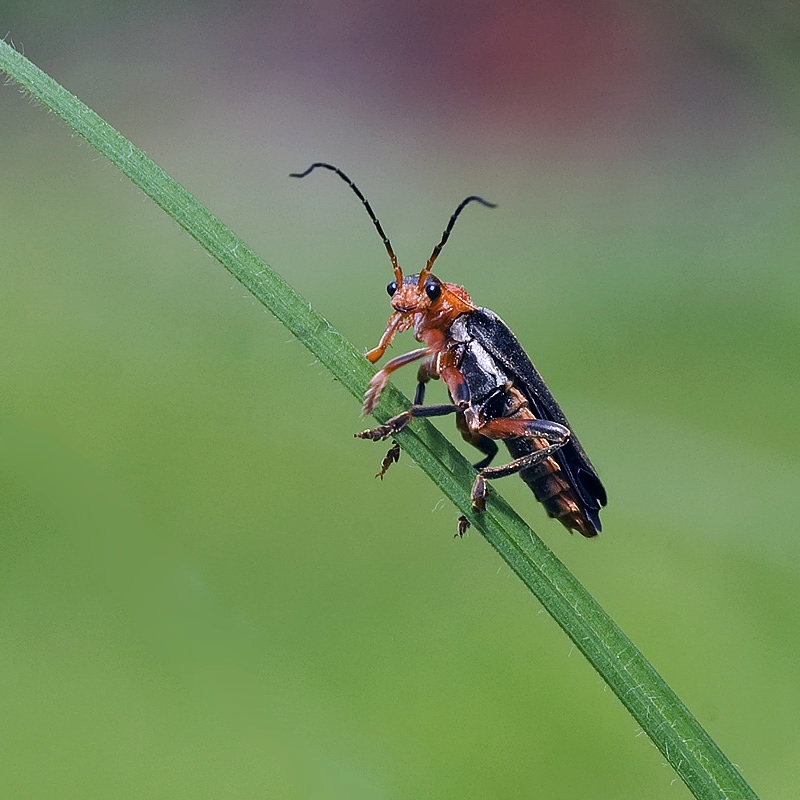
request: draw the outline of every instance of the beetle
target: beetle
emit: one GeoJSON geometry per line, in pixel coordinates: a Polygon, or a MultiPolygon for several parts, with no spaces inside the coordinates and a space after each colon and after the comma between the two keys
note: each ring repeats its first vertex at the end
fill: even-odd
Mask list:
{"type": "MultiPolygon", "coordinates": [[[[418,273],[404,276],[389,240],[371,206],[354,182],[338,167],[318,161],[303,172],[290,175],[301,179],[320,167],[331,171],[347,183],[363,204],[385,246],[395,275],[387,287],[393,311],[378,345],[365,356],[373,364],[383,356],[396,334],[412,328],[423,347],[391,359],[373,377],[364,396],[363,410],[366,415],[374,410],[391,374],[402,367],[420,360],[416,391],[412,407],[381,425],[354,435],[358,438],[381,441],[397,435],[413,418],[455,414],[456,426],[465,440],[479,449],[485,457],[474,465],[478,472],[470,494],[475,511],[484,512],[489,489],[486,481],[518,473],[548,512],[568,529],[592,538],[601,531],[600,508],[607,504],[606,492],[593,466],[548,387],[509,327],[493,311],[476,306],[462,287],[442,281],[430,272],[463,209],[472,202],[494,209],[495,205],[474,194],[459,203],[424,268],[418,273]],[[448,389],[452,403],[424,406],[425,387],[430,379],[441,379],[448,389]],[[502,466],[490,466],[498,451],[497,440],[503,440],[513,460],[502,466]]],[[[399,457],[399,447],[395,441],[377,473],[380,478],[399,457]]],[[[470,523],[461,515],[457,535],[463,535],[470,523]]]]}

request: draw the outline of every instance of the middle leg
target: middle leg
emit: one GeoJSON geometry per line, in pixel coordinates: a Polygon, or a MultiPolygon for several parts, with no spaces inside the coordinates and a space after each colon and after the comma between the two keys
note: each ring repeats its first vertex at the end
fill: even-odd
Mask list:
{"type": "MultiPolygon", "coordinates": [[[[409,410],[390,419],[383,425],[354,434],[356,438],[381,441],[393,436],[407,426],[414,417],[428,417],[441,416],[457,412],[458,408],[453,405],[445,404],[429,406],[413,405],[409,410]]],[[[400,447],[395,441],[380,465],[382,466],[376,476],[382,479],[391,464],[399,461],[400,447]]]]}
{"type": "Polygon", "coordinates": [[[379,441],[389,438],[404,429],[410,422],[414,418],[442,416],[459,411],[458,407],[452,404],[442,404],[429,406],[419,405],[413,405],[406,411],[390,419],[385,424],[355,434],[355,438],[366,439],[374,441],[379,441]]]}

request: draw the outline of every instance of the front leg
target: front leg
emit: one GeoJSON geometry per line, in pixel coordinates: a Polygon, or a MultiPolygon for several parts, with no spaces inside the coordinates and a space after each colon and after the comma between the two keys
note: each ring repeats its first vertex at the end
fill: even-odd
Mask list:
{"type": "Polygon", "coordinates": [[[365,394],[362,411],[365,415],[371,413],[377,405],[378,401],[388,382],[390,375],[399,368],[422,358],[430,354],[430,350],[426,348],[420,348],[392,359],[378,372],[372,378],[365,394]]]}

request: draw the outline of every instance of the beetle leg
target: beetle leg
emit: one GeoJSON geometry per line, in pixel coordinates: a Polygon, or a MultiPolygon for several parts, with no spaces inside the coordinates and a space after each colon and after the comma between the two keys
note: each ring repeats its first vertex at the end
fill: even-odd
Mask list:
{"type": "Polygon", "coordinates": [[[390,437],[403,430],[413,418],[424,417],[442,416],[459,411],[457,406],[449,404],[422,406],[414,405],[408,410],[390,419],[384,424],[368,430],[355,434],[355,438],[365,439],[380,441],[390,437]]]}
{"type": "Polygon", "coordinates": [[[488,480],[507,476],[533,466],[543,461],[563,446],[566,442],[552,444],[521,457],[505,465],[496,467],[488,467],[481,469],[473,485],[471,493],[472,502],[475,509],[480,512],[485,511],[486,499],[489,493],[488,480]]]}
{"type": "Polygon", "coordinates": [[[377,362],[383,355],[390,344],[396,333],[406,330],[411,326],[407,316],[396,311],[389,319],[385,330],[377,347],[371,350],[365,354],[365,358],[372,363],[377,362]]]}
{"type": "Polygon", "coordinates": [[[471,492],[471,497],[473,508],[477,511],[481,513],[485,511],[486,503],[486,498],[490,492],[486,481],[480,473],[479,473],[473,485],[471,492]]]}
{"type": "MultiPolygon", "coordinates": [[[[406,427],[411,420],[416,417],[425,417],[440,416],[457,412],[458,408],[453,405],[444,404],[429,406],[414,405],[409,410],[390,419],[383,425],[355,434],[355,438],[366,439],[377,441],[381,441],[394,435],[406,427]]],[[[382,461],[380,470],[375,476],[382,479],[391,464],[399,460],[400,448],[395,441],[392,447],[382,461]]]]}
{"type": "Polygon", "coordinates": [[[565,426],[555,422],[533,418],[506,417],[491,419],[471,435],[492,439],[518,436],[539,441],[541,446],[531,453],[522,456],[505,465],[494,467],[482,466],[474,483],[471,494],[473,505],[478,511],[484,511],[489,489],[487,481],[516,473],[540,463],[548,458],[567,443],[571,434],[570,430],[565,426]]]}
{"type": "Polygon", "coordinates": [[[520,417],[498,417],[490,420],[479,427],[475,432],[493,439],[503,439],[514,436],[530,439],[542,439],[555,445],[562,446],[568,442],[571,434],[570,429],[559,423],[543,419],[520,417]]]}
{"type": "Polygon", "coordinates": [[[466,421],[465,415],[462,413],[457,415],[456,420],[456,425],[463,439],[484,453],[486,457],[474,465],[475,468],[480,470],[488,466],[494,458],[498,451],[498,447],[494,440],[470,429],[466,421]]]}
{"type": "Polygon", "coordinates": [[[444,354],[439,365],[438,375],[446,385],[453,401],[460,407],[464,409],[468,407],[470,403],[470,391],[467,382],[460,370],[455,366],[447,362],[453,358],[448,359],[448,354],[444,354]]]}
{"type": "Polygon", "coordinates": [[[426,356],[430,353],[429,348],[420,348],[392,359],[384,365],[382,369],[373,376],[366,391],[362,410],[365,415],[372,412],[377,404],[380,397],[388,382],[390,374],[403,366],[426,356]]]}
{"type": "Polygon", "coordinates": [[[382,480],[386,472],[391,465],[399,461],[400,453],[400,448],[398,442],[393,442],[392,446],[383,460],[379,472],[374,476],[382,480]]]}
{"type": "Polygon", "coordinates": [[[485,454],[485,458],[474,464],[475,468],[480,470],[488,467],[497,454],[498,450],[498,446],[493,440],[483,436],[479,436],[477,441],[467,440],[478,449],[485,454]]]}
{"type": "Polygon", "coordinates": [[[425,391],[427,382],[431,379],[438,379],[439,375],[436,366],[438,356],[434,353],[424,360],[420,366],[418,372],[417,380],[418,380],[413,403],[415,405],[423,405],[424,401],[425,391]]]}

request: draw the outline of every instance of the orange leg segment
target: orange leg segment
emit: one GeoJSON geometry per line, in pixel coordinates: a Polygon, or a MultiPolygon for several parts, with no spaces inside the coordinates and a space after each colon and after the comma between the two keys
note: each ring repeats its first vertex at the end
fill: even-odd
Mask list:
{"type": "Polygon", "coordinates": [[[429,348],[421,348],[397,357],[387,362],[381,370],[374,375],[370,382],[364,398],[363,413],[368,414],[372,412],[377,404],[379,399],[387,384],[391,374],[398,369],[430,354],[429,348]]]}
{"type": "Polygon", "coordinates": [[[492,419],[480,427],[475,433],[493,439],[503,439],[512,436],[517,436],[539,441],[540,446],[531,453],[522,456],[505,465],[494,467],[487,466],[480,469],[472,488],[471,496],[474,508],[480,512],[484,511],[489,490],[487,480],[508,476],[541,463],[566,444],[569,440],[571,431],[559,423],[534,418],[512,417],[492,419]]]}

